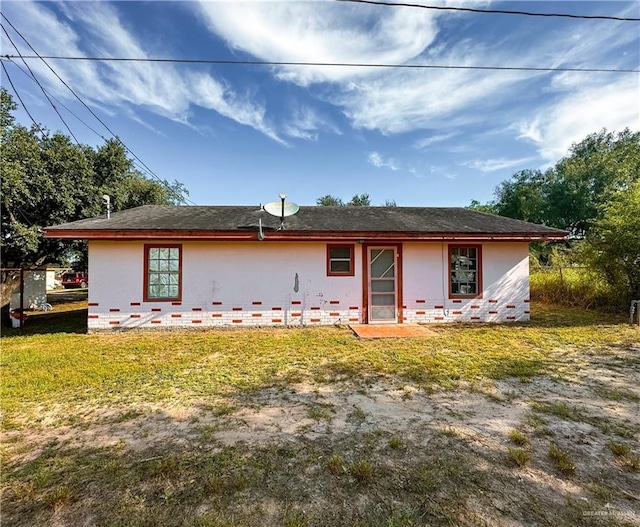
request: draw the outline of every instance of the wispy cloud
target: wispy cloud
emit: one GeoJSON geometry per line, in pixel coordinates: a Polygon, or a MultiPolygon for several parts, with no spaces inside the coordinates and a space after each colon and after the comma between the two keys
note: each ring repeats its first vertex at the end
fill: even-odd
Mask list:
{"type": "MultiPolygon", "coordinates": [[[[414,10],[340,4],[332,2],[263,2],[231,3],[202,1],[198,5],[198,11],[211,31],[225,40],[231,48],[243,51],[264,60],[334,63],[403,63],[419,55],[436,38],[435,14],[426,10],[414,10]]],[[[380,75],[376,69],[329,66],[315,67],[283,67],[276,70],[279,78],[304,86],[320,82],[351,82],[357,79],[380,75]]]]}
{"type": "Polygon", "coordinates": [[[438,165],[434,165],[429,167],[429,171],[432,175],[452,180],[456,179],[457,175],[451,172],[447,167],[438,165]]]}
{"type": "MultiPolygon", "coordinates": [[[[488,129],[509,129],[510,136],[533,143],[546,160],[562,155],[570,144],[600,129],[640,128],[637,96],[640,87],[637,75],[616,76],[561,73],[440,69],[419,70],[325,66],[273,67],[272,77],[306,88],[304,96],[314,96],[340,110],[354,129],[377,131],[389,135],[428,129],[432,135],[413,141],[413,147],[420,150],[444,142],[474,126],[484,135],[488,129]]],[[[517,31],[506,31],[498,38],[487,39],[478,29],[450,30],[453,17],[426,10],[355,5],[333,2],[199,2],[188,6],[215,38],[222,38],[235,53],[273,61],[423,64],[481,66],[494,65],[598,67],[638,67],[637,32],[620,30],[620,25],[581,21],[542,32],[538,21],[522,22],[517,31]]],[[[333,123],[307,106],[295,106],[288,118],[272,118],[270,93],[247,91],[224,79],[172,64],[68,62],[60,61],[52,65],[88,102],[112,112],[141,114],[140,108],[185,124],[191,123],[196,105],[252,128],[279,143],[288,144],[283,136],[314,142],[322,131],[341,133],[333,123]]],[[[2,7],[13,20],[20,20],[21,29],[40,53],[81,56],[91,54],[144,57],[174,54],[160,39],[152,43],[130,29],[117,3],[96,2],[55,4],[57,11],[44,2],[8,2],[2,7]]],[[[31,66],[57,96],[70,96],[45,66],[35,60],[31,66]]],[[[475,161],[477,170],[492,171],[511,161],[494,154],[494,159],[475,161]]],[[[379,158],[389,169],[399,164],[379,158]]],[[[2,36],[2,50],[11,48],[2,36]]]]}
{"type": "Polygon", "coordinates": [[[309,141],[317,141],[319,133],[324,130],[337,134],[341,134],[339,129],[327,119],[322,117],[312,109],[308,107],[297,107],[293,112],[289,120],[284,125],[284,133],[292,137],[309,141]]]}
{"type": "Polygon", "coordinates": [[[597,132],[604,128],[613,131],[620,131],[627,127],[633,130],[640,130],[640,117],[639,104],[640,82],[636,76],[612,77],[586,82],[554,99],[547,104],[539,107],[530,118],[520,121],[516,126],[519,138],[534,143],[543,159],[554,161],[565,155],[572,144],[580,141],[589,134],[597,132]]]}
{"type": "Polygon", "coordinates": [[[458,134],[455,132],[448,132],[450,133],[432,135],[418,140],[413,143],[413,147],[417,149],[424,149],[436,143],[442,142],[446,140],[456,136],[458,134]]]}
{"type": "Polygon", "coordinates": [[[367,158],[367,162],[377,168],[387,168],[396,171],[400,169],[398,162],[392,158],[384,158],[378,151],[373,151],[368,154],[367,158]]]}
{"type": "MultiPolygon", "coordinates": [[[[95,62],[73,61],[51,62],[57,72],[87,103],[110,110],[116,106],[118,112],[139,114],[138,109],[142,107],[154,113],[185,124],[189,124],[191,106],[197,105],[215,112],[240,124],[251,127],[280,143],[286,144],[267,120],[265,106],[254,101],[252,97],[239,95],[231,86],[209,75],[181,70],[170,64],[95,62]]],[[[83,56],[92,54],[121,57],[147,57],[151,54],[162,55],[162,50],[149,50],[125,27],[116,6],[102,2],[58,4],[64,16],[60,18],[45,4],[26,1],[11,3],[11,18],[21,20],[21,31],[40,54],[83,56]],[[71,29],[72,22],[82,27],[82,35],[71,29]]],[[[30,64],[41,82],[58,97],[71,99],[71,95],[41,61],[30,64]]],[[[3,39],[3,49],[8,49],[7,44],[3,39]]]]}
{"type": "Polygon", "coordinates": [[[492,172],[525,164],[534,160],[536,158],[530,157],[524,157],[526,158],[512,159],[500,158],[481,160],[477,160],[463,163],[463,165],[483,172],[492,172]]]}
{"type": "MultiPolygon", "coordinates": [[[[505,32],[500,39],[484,39],[480,33],[469,33],[466,38],[439,33],[440,15],[426,10],[377,8],[321,2],[241,3],[200,2],[197,10],[211,31],[225,40],[230,47],[264,60],[282,61],[408,63],[478,66],[496,65],[541,66],[560,66],[637,65],[637,56],[616,56],[615,52],[632,43],[638,34],[621,31],[614,24],[595,26],[593,21],[575,22],[570,31],[563,27],[542,32],[539,25],[521,23],[521,31],[505,32]]],[[[525,115],[535,103],[521,98],[522,92],[556,90],[564,79],[544,72],[449,70],[418,70],[326,67],[276,67],[274,76],[304,86],[323,83],[332,90],[323,92],[324,97],[342,109],[355,129],[378,130],[385,134],[394,134],[423,129],[435,129],[443,132],[414,143],[417,149],[451,138],[452,129],[472,125],[486,126],[490,114],[490,126],[503,128],[512,123],[516,114],[525,115]],[[510,104],[519,109],[511,111],[504,110],[510,104]]],[[[578,91],[579,86],[563,85],[568,94],[578,91]]],[[[597,126],[595,117],[589,126],[597,126]]]]}

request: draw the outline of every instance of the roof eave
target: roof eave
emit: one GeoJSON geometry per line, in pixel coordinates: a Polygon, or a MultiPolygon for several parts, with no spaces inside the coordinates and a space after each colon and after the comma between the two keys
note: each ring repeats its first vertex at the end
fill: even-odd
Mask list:
{"type": "MultiPolygon", "coordinates": [[[[359,242],[384,241],[517,241],[521,242],[542,241],[557,241],[567,239],[568,233],[561,232],[501,233],[491,233],[437,232],[433,233],[415,232],[390,232],[344,231],[340,232],[328,231],[280,231],[266,230],[264,240],[269,241],[354,241],[359,242]]],[[[178,239],[192,241],[258,241],[258,230],[213,231],[209,230],[145,229],[62,229],[50,228],[45,230],[44,238],[115,241],[174,240],[178,239]]]]}

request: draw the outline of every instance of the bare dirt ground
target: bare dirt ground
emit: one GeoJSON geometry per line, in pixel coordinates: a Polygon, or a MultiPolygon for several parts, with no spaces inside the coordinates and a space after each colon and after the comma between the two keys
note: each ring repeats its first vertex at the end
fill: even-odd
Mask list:
{"type": "MultiPolygon", "coordinates": [[[[462,384],[451,390],[426,390],[391,378],[363,379],[314,385],[298,384],[283,390],[264,390],[216,400],[192,400],[188,404],[167,402],[106,408],[75,407],[71,424],[67,407],[41,414],[39,425],[5,433],[1,440],[12,472],[41,461],[45,452],[106,452],[125,466],[146,466],[174,456],[176,465],[130,479],[114,467],[124,482],[104,498],[124,518],[124,493],[131,499],[145,494],[145,477],[170,497],[184,490],[188,478],[195,487],[203,479],[202,491],[188,496],[195,511],[185,525],[640,525],[640,346],[590,354],[565,352],[566,370],[525,382],[515,379],[462,384]],[[193,461],[196,455],[215,457],[217,464],[204,467],[193,461]],[[563,464],[549,452],[554,446],[565,455],[563,464]],[[216,475],[218,483],[210,483],[211,473],[216,475]]],[[[128,525],[163,525],[162,515],[146,516],[132,505],[131,522],[111,523],[95,512],[95,501],[102,499],[96,481],[54,509],[53,516],[6,504],[2,525],[128,525]]]]}

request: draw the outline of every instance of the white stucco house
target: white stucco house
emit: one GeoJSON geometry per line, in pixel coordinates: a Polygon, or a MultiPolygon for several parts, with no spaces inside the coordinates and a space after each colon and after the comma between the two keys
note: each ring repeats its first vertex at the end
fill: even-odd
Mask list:
{"type": "Polygon", "coordinates": [[[552,228],[462,208],[383,207],[330,207],[302,206],[296,215],[286,218],[282,229],[280,219],[270,215],[258,206],[146,206],[111,214],[111,218],[92,218],[47,228],[46,238],[88,239],[90,276],[88,330],[175,326],[324,325],[341,323],[466,322],[497,322],[529,320],[529,289],[528,244],[532,241],[565,239],[568,233],[552,228]]]}

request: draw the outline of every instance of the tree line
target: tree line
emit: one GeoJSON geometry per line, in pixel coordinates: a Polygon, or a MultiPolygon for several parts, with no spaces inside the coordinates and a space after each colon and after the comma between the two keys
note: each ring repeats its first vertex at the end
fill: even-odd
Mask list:
{"type": "Polygon", "coordinates": [[[86,261],[86,243],[43,238],[43,227],[100,215],[105,212],[104,194],[110,195],[112,210],[116,211],[146,204],[176,204],[184,201],[187,192],[182,183],[148,179],[136,169],[123,144],[117,139],[108,140],[97,148],[75,143],[67,136],[60,133],[51,133],[34,124],[31,128],[16,124],[14,114],[17,107],[6,88],[0,88],[0,144],[2,155],[0,160],[1,186],[1,224],[2,234],[0,238],[1,262],[3,268],[18,266],[39,266],[47,264],[77,265],[80,269],[86,261]]]}
{"type": "MultiPolygon", "coordinates": [[[[316,206],[371,206],[371,202],[369,194],[365,193],[360,194],[355,194],[348,202],[344,202],[341,198],[328,194],[320,197],[316,199],[316,206]]],[[[387,199],[383,205],[386,207],[393,207],[397,206],[395,200],[391,199],[387,199]]]]}
{"type": "MultiPolygon", "coordinates": [[[[525,170],[517,172],[496,187],[493,200],[483,204],[475,200],[470,203],[470,208],[567,230],[571,237],[564,251],[565,261],[585,267],[601,276],[627,300],[640,298],[640,132],[633,132],[628,129],[617,133],[605,130],[592,134],[570,148],[568,155],[546,170],[525,170]]],[[[549,251],[541,250],[541,258],[548,258],[549,251]]]]}

